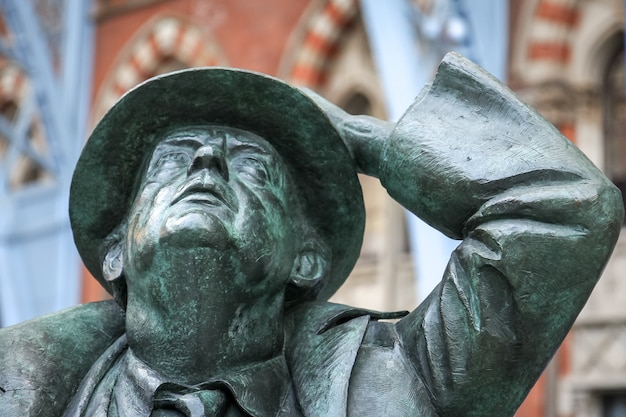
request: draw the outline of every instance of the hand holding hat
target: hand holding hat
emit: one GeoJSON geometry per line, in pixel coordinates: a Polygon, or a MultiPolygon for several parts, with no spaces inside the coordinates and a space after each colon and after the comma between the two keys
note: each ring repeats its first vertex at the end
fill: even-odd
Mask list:
{"type": "Polygon", "coordinates": [[[380,169],[381,159],[385,153],[385,149],[396,123],[384,121],[365,115],[351,115],[345,111],[309,89],[302,88],[303,92],[311,98],[326,114],[346,145],[357,166],[357,171],[380,179],[380,169]]]}

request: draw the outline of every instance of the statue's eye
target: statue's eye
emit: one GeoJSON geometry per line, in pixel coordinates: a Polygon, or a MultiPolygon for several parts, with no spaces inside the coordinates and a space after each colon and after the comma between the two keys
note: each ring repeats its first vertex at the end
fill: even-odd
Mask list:
{"type": "Polygon", "coordinates": [[[167,169],[173,169],[181,167],[186,169],[191,162],[191,158],[189,154],[185,152],[181,151],[176,151],[174,152],[167,152],[163,154],[154,162],[150,168],[150,171],[158,170],[159,171],[167,169]]]}
{"type": "Polygon", "coordinates": [[[269,172],[264,162],[256,158],[250,157],[242,157],[233,163],[233,167],[237,172],[240,177],[250,180],[255,183],[262,184],[269,180],[269,172]]]}

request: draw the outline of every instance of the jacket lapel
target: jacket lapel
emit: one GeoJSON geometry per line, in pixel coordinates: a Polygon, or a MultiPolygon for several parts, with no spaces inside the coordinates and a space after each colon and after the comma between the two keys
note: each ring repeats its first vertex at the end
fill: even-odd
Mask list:
{"type": "Polygon", "coordinates": [[[306,417],[318,417],[322,416],[345,417],[347,412],[347,397],[351,372],[370,317],[366,311],[335,304],[313,302],[302,305],[287,313],[286,342],[286,355],[291,371],[296,393],[303,412],[306,417]]]}

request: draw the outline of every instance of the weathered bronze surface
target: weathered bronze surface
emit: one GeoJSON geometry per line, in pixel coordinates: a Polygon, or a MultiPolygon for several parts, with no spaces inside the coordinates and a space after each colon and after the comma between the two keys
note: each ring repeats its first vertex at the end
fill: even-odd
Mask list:
{"type": "Polygon", "coordinates": [[[76,242],[86,266],[116,300],[83,305],[0,331],[0,416],[465,416],[512,416],[564,338],[597,281],[618,237],[624,213],[619,192],[585,156],[539,115],[481,69],[457,55],[447,55],[433,84],[425,89],[397,124],[349,115],[319,97],[262,75],[231,69],[193,69],[152,79],[127,94],[102,120],[85,146],[72,183],[70,214],[76,242]],[[358,256],[365,216],[356,171],[379,178],[392,197],[446,235],[460,240],[437,288],[412,313],[379,313],[326,302],[345,280],[358,256]]]}

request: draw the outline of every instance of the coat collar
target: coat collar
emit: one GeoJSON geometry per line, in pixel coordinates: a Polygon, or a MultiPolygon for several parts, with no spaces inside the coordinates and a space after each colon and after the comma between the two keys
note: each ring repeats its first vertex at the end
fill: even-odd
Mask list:
{"type": "Polygon", "coordinates": [[[128,415],[137,416],[149,416],[152,411],[154,400],[161,393],[176,394],[184,394],[204,390],[222,389],[230,392],[240,408],[250,415],[256,417],[294,416],[295,399],[289,371],[284,356],[282,355],[216,376],[196,385],[187,385],[169,381],[134,355],[125,342],[125,337],[121,337],[96,363],[85,379],[75,398],[79,398],[81,404],[73,404],[67,415],[75,416],[82,415],[88,410],[100,410],[104,413],[108,412],[110,401],[116,401],[115,408],[120,417],[128,415]],[[100,372],[93,371],[98,369],[105,370],[100,372]],[[119,395],[123,391],[124,395],[119,395]]]}
{"type": "MultiPolygon", "coordinates": [[[[132,395],[126,397],[143,402],[142,411],[146,411],[145,416],[150,415],[154,398],[162,392],[181,394],[205,390],[222,389],[230,392],[240,408],[252,416],[259,417],[273,417],[282,415],[282,409],[289,400],[289,395],[293,396],[291,380],[285,359],[282,355],[216,376],[196,385],[187,385],[170,382],[134,355],[129,349],[117,383],[117,389],[122,388],[126,390],[130,390],[132,395]]],[[[118,409],[129,409],[136,408],[133,404],[119,404],[118,409]]]]}

